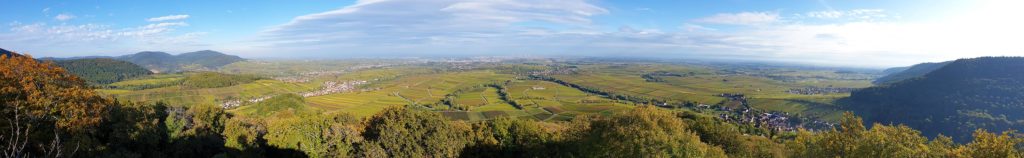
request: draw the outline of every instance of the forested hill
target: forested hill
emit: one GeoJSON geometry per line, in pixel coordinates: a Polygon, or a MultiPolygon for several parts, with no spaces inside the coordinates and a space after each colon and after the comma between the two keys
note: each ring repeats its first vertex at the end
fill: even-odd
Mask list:
{"type": "Polygon", "coordinates": [[[890,68],[883,71],[886,75],[875,80],[873,83],[877,85],[889,84],[898,82],[904,80],[922,76],[937,69],[941,68],[949,63],[949,61],[945,62],[933,63],[924,63],[918,64],[908,67],[890,68]]]}
{"type": "Polygon", "coordinates": [[[63,60],[53,61],[59,66],[65,69],[69,72],[80,77],[86,81],[98,84],[108,84],[135,77],[151,74],[151,72],[144,68],[135,64],[129,62],[104,58],[95,58],[91,59],[83,59],[63,60]]]}
{"type": "Polygon", "coordinates": [[[209,68],[216,68],[236,62],[240,61],[244,61],[245,59],[232,55],[227,55],[220,52],[208,50],[204,50],[202,51],[192,52],[180,54],[176,56],[179,63],[188,64],[197,64],[209,68]]]}
{"type": "Polygon", "coordinates": [[[170,72],[169,70],[177,67],[177,61],[173,55],[163,52],[158,52],[146,51],[142,52],[116,57],[116,59],[130,62],[144,67],[154,72],[170,72]]]}
{"type": "Polygon", "coordinates": [[[224,54],[219,52],[208,50],[204,50],[202,51],[192,52],[180,54],[175,56],[164,52],[150,52],[150,51],[116,57],[116,59],[127,61],[140,65],[147,68],[152,71],[162,73],[201,69],[214,69],[232,63],[246,60],[237,56],[224,54]]]}
{"type": "Polygon", "coordinates": [[[979,58],[957,60],[919,78],[915,78],[883,86],[868,88],[853,92],[850,98],[854,103],[853,109],[868,122],[876,122],[905,124],[922,131],[925,135],[934,136],[940,133],[950,136],[962,141],[967,139],[975,129],[982,128],[992,131],[1000,131],[1016,129],[1024,129],[1024,57],[983,57],[979,58]]]}

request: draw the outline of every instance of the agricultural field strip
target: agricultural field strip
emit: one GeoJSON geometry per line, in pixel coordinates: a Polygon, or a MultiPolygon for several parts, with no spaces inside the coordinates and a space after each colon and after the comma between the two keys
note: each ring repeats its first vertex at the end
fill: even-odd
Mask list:
{"type": "MultiPolygon", "coordinates": [[[[460,87],[464,87],[467,84],[481,84],[486,82],[478,81],[482,79],[489,80],[493,80],[496,78],[508,78],[491,72],[481,71],[476,72],[465,72],[455,73],[433,74],[408,75],[381,84],[382,89],[378,91],[397,92],[402,97],[410,97],[409,100],[416,98],[432,102],[443,98],[437,96],[431,97],[428,95],[418,95],[414,93],[425,93],[428,87],[435,87],[428,83],[442,83],[446,82],[458,84],[437,84],[436,89],[445,91],[449,93],[460,87]],[[462,80],[451,80],[445,78],[459,78],[462,80]],[[474,77],[480,75],[487,75],[482,77],[474,77]],[[406,82],[406,81],[416,80],[416,82],[406,82]],[[414,83],[412,84],[400,84],[402,83],[414,83]]],[[[314,106],[325,106],[335,104],[329,100],[321,100],[325,98],[348,96],[353,94],[342,94],[340,95],[334,95],[315,97],[310,99],[314,106]]],[[[374,95],[360,95],[372,98],[383,98],[390,97],[385,93],[378,93],[374,95]]],[[[357,106],[374,106],[381,102],[367,101],[357,106]]],[[[389,96],[399,100],[406,100],[396,96],[389,96]]],[[[393,99],[391,101],[383,103],[393,103],[393,99]]],[[[383,106],[377,106],[375,107],[383,108],[383,106]]],[[[435,90],[431,89],[432,94],[435,90]]]]}

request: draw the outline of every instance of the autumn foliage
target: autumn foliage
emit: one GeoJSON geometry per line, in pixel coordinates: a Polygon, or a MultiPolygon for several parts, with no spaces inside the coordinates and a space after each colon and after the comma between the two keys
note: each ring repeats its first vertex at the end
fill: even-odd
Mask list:
{"type": "Polygon", "coordinates": [[[0,130],[6,131],[0,137],[0,141],[7,143],[4,154],[16,156],[46,156],[50,154],[69,154],[85,148],[81,146],[89,146],[91,142],[88,137],[81,137],[95,132],[95,127],[100,124],[108,106],[115,102],[99,95],[87,87],[85,83],[76,76],[70,75],[60,68],[50,63],[41,63],[26,55],[13,57],[5,56],[0,57],[0,101],[3,105],[0,113],[4,119],[0,124],[0,130]],[[38,153],[44,155],[24,155],[29,153],[38,153]],[[74,141],[80,143],[70,144],[64,142],[74,141]]]}

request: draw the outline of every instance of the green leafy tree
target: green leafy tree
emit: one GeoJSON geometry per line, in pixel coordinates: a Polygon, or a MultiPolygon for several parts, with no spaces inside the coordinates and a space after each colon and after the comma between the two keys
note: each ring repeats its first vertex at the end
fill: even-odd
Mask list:
{"type": "Polygon", "coordinates": [[[387,157],[457,157],[466,144],[467,140],[466,135],[470,132],[466,125],[459,126],[458,124],[448,121],[442,116],[435,112],[423,111],[409,108],[395,107],[389,107],[380,112],[367,120],[365,132],[362,134],[366,140],[362,150],[375,156],[380,156],[381,153],[387,157]]]}
{"type": "Polygon", "coordinates": [[[1013,138],[1011,135],[1015,133],[1011,131],[1003,132],[1002,134],[990,133],[983,129],[979,129],[974,132],[974,139],[972,142],[958,148],[951,155],[958,157],[989,157],[994,158],[998,157],[1001,158],[1022,157],[1022,153],[1015,147],[1022,141],[1018,138],[1013,138]]]}
{"type": "Polygon", "coordinates": [[[587,157],[716,157],[725,157],[724,151],[720,148],[702,143],[699,136],[695,133],[687,129],[687,124],[670,112],[650,106],[640,106],[629,112],[619,114],[609,119],[598,119],[592,122],[589,129],[582,143],[590,146],[580,153],[587,157]]]}
{"type": "Polygon", "coordinates": [[[171,109],[165,124],[170,134],[171,147],[167,150],[169,155],[173,157],[209,157],[221,153],[224,149],[224,138],[220,135],[224,129],[224,123],[227,118],[225,112],[219,107],[208,105],[195,105],[189,108],[177,107],[171,109]]]}

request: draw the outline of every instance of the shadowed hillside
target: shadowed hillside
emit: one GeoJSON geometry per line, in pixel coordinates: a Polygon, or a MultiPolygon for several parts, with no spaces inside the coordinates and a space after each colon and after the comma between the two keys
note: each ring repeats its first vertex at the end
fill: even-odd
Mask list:
{"type": "Polygon", "coordinates": [[[886,69],[886,70],[882,72],[888,74],[875,80],[873,83],[877,85],[890,84],[897,82],[922,76],[935,70],[941,68],[951,62],[947,62],[933,63],[924,63],[918,64],[908,67],[902,67],[886,69]]]}
{"type": "Polygon", "coordinates": [[[973,130],[980,128],[996,131],[1019,129],[1024,128],[1024,57],[984,57],[982,58],[956,60],[943,67],[921,77],[894,83],[890,85],[869,88],[853,92],[851,98],[856,104],[854,108],[870,122],[895,123],[906,124],[922,131],[925,135],[934,136],[940,133],[953,136],[962,142],[968,138],[973,130]]]}

